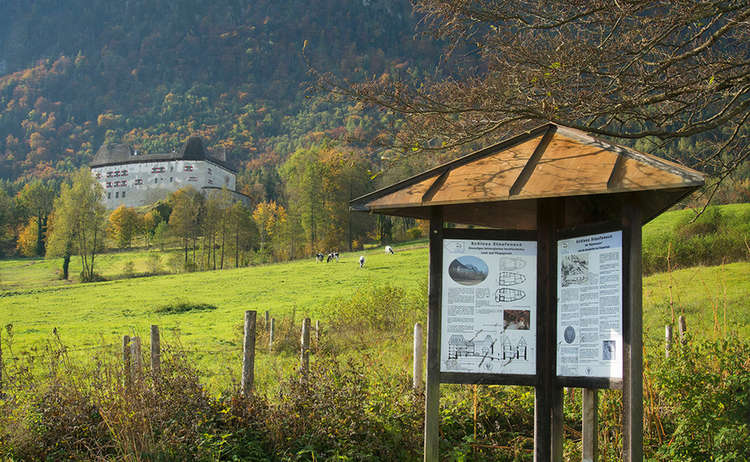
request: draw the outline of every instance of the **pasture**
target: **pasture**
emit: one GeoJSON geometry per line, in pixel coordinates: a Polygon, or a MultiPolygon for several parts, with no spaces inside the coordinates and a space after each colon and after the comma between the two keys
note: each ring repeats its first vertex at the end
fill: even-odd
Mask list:
{"type": "MultiPolygon", "coordinates": [[[[339,262],[321,263],[312,258],[290,262],[216,271],[123,278],[123,267],[133,261],[135,275],[146,271],[146,261],[156,254],[163,265],[175,251],[165,252],[138,250],[105,254],[98,257],[99,272],[111,281],[79,284],[56,279],[58,260],[30,259],[0,261],[0,326],[12,325],[12,356],[39,355],[51,339],[53,327],[72,354],[89,355],[91,349],[108,348],[115,352],[122,335],[147,337],[151,323],[161,326],[163,339],[186,350],[214,390],[222,389],[239,376],[243,312],[249,309],[258,311],[259,322],[267,309],[273,317],[299,323],[305,317],[320,320],[325,328],[339,316],[335,302],[348,301],[358,291],[387,286],[399,288],[410,294],[423,294],[426,290],[428,257],[426,243],[422,241],[395,247],[396,255],[388,255],[380,248],[354,253],[342,253],[339,262]],[[217,308],[169,314],[157,312],[164,305],[181,301],[196,304],[210,304],[217,308]],[[359,269],[359,255],[366,256],[365,268],[359,269]]],[[[644,277],[644,317],[645,341],[652,345],[663,342],[665,324],[674,323],[680,314],[687,316],[689,329],[702,337],[712,338],[732,333],[746,339],[750,334],[750,263],[740,262],[709,267],[697,266],[644,277]]],[[[405,371],[410,367],[411,326],[406,325],[375,345],[353,341],[338,350],[345,355],[370,355],[405,371]]],[[[260,346],[257,370],[260,389],[275,383],[287,365],[295,361],[294,354],[269,355],[260,346]]],[[[664,214],[644,227],[644,243],[648,244],[652,237],[673,234],[692,212],[683,210],[664,214]]],[[[721,207],[723,214],[733,220],[750,214],[748,203],[721,207]]],[[[77,259],[71,260],[71,274],[77,274],[77,259]]]]}

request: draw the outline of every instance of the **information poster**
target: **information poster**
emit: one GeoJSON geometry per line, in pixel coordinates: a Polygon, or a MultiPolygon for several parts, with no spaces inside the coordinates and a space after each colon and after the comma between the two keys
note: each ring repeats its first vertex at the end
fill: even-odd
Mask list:
{"type": "Polygon", "coordinates": [[[573,377],[622,378],[622,231],[577,237],[558,241],[557,270],[558,277],[557,286],[558,297],[557,316],[557,376],[573,377]]]}
{"type": "Polygon", "coordinates": [[[500,374],[536,374],[536,274],[537,242],[532,241],[459,239],[443,239],[442,321],[441,340],[441,372],[452,372],[500,374]]]}

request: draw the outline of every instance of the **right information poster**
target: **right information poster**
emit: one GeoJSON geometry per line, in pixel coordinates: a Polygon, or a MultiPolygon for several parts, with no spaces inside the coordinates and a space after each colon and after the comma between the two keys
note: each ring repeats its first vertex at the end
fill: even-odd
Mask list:
{"type": "Polygon", "coordinates": [[[596,377],[622,379],[622,292],[622,230],[605,233],[559,240],[557,246],[557,375],[564,377],[596,377]]]}

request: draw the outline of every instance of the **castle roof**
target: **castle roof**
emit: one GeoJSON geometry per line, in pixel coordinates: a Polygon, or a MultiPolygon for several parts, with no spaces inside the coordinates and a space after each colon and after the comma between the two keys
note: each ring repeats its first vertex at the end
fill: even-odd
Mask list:
{"type": "Polygon", "coordinates": [[[126,164],[169,161],[184,160],[204,161],[211,162],[235,173],[238,171],[229,165],[225,160],[219,159],[207,153],[200,137],[190,137],[181,150],[168,153],[141,154],[134,151],[132,147],[126,144],[108,143],[103,144],[97,152],[90,164],[91,168],[126,164]]]}

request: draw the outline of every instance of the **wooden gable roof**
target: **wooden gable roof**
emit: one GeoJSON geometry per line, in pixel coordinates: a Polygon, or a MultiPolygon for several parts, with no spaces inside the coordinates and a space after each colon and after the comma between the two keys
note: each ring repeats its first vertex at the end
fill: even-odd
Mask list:
{"type": "Polygon", "coordinates": [[[585,215],[577,220],[571,215],[572,224],[584,218],[590,221],[592,213],[605,219],[617,209],[625,196],[639,201],[646,222],[704,184],[704,177],[698,172],[668,161],[624,147],[601,141],[581,131],[550,123],[437,167],[421,174],[351,201],[351,210],[424,218],[429,217],[429,207],[442,206],[447,221],[451,222],[520,229],[534,229],[536,221],[536,201],[554,197],[566,198],[566,214],[585,215]]]}

